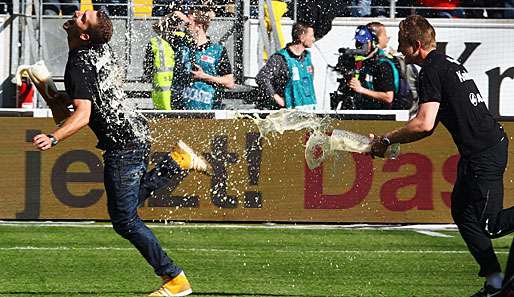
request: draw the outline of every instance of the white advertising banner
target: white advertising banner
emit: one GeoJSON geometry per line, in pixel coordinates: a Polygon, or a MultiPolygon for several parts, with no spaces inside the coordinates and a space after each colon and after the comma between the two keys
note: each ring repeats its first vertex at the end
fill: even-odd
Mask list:
{"type": "MultiPolygon", "coordinates": [[[[514,44],[514,20],[478,20],[434,19],[430,20],[436,31],[436,39],[439,48],[445,48],[446,54],[456,59],[460,58],[478,86],[483,96],[493,113],[503,117],[514,117],[514,57],[512,48],[514,44]]],[[[399,20],[379,19],[335,19],[331,31],[314,45],[311,50],[313,62],[315,69],[315,86],[319,109],[323,110],[330,109],[329,94],[337,89],[337,75],[328,66],[337,64],[338,48],[345,47],[355,48],[353,37],[355,29],[358,25],[363,25],[371,21],[381,21],[386,27],[387,33],[390,38],[389,46],[395,50],[398,45],[397,36],[399,20]]],[[[253,23],[251,32],[252,36],[251,57],[258,57],[257,30],[257,24],[253,23]]],[[[291,41],[291,31],[292,21],[282,21],[283,33],[286,41],[291,41]]],[[[250,72],[246,74],[252,78],[259,72],[257,59],[251,59],[250,72]]]]}

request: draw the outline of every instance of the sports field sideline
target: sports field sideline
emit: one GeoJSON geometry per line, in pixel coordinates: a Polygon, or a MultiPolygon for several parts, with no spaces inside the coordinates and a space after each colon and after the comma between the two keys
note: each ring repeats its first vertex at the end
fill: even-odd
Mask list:
{"type": "MultiPolygon", "coordinates": [[[[185,271],[193,286],[193,296],[362,296],[370,297],[387,296],[393,297],[468,296],[483,284],[476,274],[477,267],[460,236],[452,226],[373,226],[367,225],[345,226],[254,224],[250,225],[220,224],[153,224],[152,228],[169,254],[185,271]]],[[[82,222],[74,223],[35,223],[0,221],[0,296],[142,296],[159,286],[160,282],[134,248],[114,232],[107,223],[82,222]]],[[[505,263],[511,236],[494,241],[501,263],[505,263]]]]}

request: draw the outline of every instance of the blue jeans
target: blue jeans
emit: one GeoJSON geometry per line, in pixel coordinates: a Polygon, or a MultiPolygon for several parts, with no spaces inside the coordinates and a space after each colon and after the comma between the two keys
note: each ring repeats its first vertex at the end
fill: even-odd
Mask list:
{"type": "Polygon", "coordinates": [[[151,230],[146,226],[138,215],[137,208],[142,205],[152,192],[168,184],[172,178],[183,178],[186,173],[180,169],[177,163],[167,155],[151,171],[147,172],[150,147],[146,144],[137,147],[120,150],[105,151],[104,156],[105,169],[104,174],[104,182],[107,195],[108,210],[114,230],[124,238],[130,241],[153,268],[156,274],[160,276],[166,275],[173,277],[177,275],[182,271],[168,256],[151,230]]]}

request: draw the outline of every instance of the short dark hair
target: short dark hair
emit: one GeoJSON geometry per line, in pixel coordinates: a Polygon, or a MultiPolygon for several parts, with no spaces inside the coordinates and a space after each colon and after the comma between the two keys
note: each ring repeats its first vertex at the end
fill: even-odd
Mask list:
{"type": "Polygon", "coordinates": [[[87,32],[90,36],[90,40],[91,44],[104,44],[110,41],[113,33],[113,28],[112,23],[109,17],[105,12],[100,10],[101,11],[97,11],[97,24],[88,28],[87,32]]]}
{"type": "Polygon", "coordinates": [[[427,50],[436,46],[435,38],[436,34],[434,29],[432,25],[423,17],[418,15],[414,15],[408,17],[400,22],[399,27],[400,31],[398,35],[412,46],[416,45],[416,41],[420,41],[422,48],[427,50]]]}
{"type": "Polygon", "coordinates": [[[300,43],[300,36],[306,33],[308,29],[308,28],[312,28],[314,27],[310,24],[302,22],[297,22],[293,24],[292,29],[292,41],[295,45],[296,44],[300,43]]]}

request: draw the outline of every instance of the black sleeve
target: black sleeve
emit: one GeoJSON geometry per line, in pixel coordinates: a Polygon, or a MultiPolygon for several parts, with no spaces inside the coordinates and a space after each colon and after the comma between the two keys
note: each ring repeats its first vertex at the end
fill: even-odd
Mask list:
{"type": "Polygon", "coordinates": [[[190,36],[190,35],[184,32],[180,31],[174,31],[176,32],[172,32],[167,40],[171,47],[175,50],[179,49],[182,46],[186,46],[190,47],[194,45],[194,42],[190,36]]]}
{"type": "MultiPolygon", "coordinates": [[[[276,94],[283,95],[283,90],[275,90],[274,83],[283,81],[287,81],[289,76],[287,64],[283,56],[279,54],[273,54],[269,59],[266,64],[262,67],[256,77],[256,82],[261,90],[265,96],[269,98],[276,94]]],[[[281,87],[285,87],[285,85],[281,87]]]]}
{"type": "Polygon", "coordinates": [[[89,67],[80,67],[72,65],[67,67],[65,75],[65,86],[67,95],[72,99],[82,99],[93,100],[93,93],[92,86],[96,85],[96,76],[93,69],[89,67]]]}
{"type": "Polygon", "coordinates": [[[143,81],[150,82],[152,81],[153,71],[154,58],[152,50],[151,43],[149,43],[146,45],[143,63],[143,81]]]}
{"type": "Polygon", "coordinates": [[[383,92],[394,91],[395,88],[394,83],[394,76],[392,67],[388,62],[383,62],[378,64],[377,70],[373,82],[374,90],[376,91],[383,92]]]}
{"type": "Polygon", "coordinates": [[[435,68],[428,66],[422,69],[419,74],[418,87],[418,91],[419,103],[434,102],[441,102],[441,93],[442,87],[439,75],[435,68]]]}
{"type": "Polygon", "coordinates": [[[225,76],[223,75],[233,74],[231,65],[226,48],[223,48],[222,54],[221,55],[220,60],[217,66],[217,72],[219,76],[225,76]]]}

